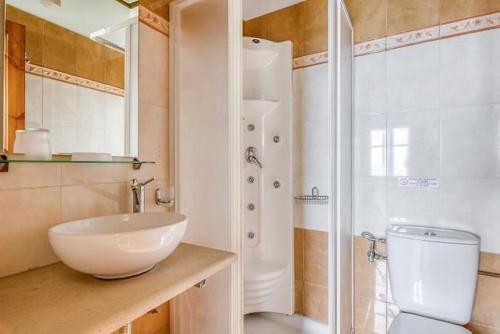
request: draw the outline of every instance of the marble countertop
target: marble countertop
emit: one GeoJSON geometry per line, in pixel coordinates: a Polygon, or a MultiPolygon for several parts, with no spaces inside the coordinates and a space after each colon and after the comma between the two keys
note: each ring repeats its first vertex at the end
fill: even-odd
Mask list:
{"type": "Polygon", "coordinates": [[[182,243],[175,252],[149,272],[139,276],[121,280],[108,281],[96,279],[88,275],[76,272],[59,263],[0,279],[0,334],[11,334],[36,333],[40,334],[75,333],[99,333],[108,334],[185,291],[202,280],[224,269],[236,260],[236,255],[228,252],[182,243]]]}

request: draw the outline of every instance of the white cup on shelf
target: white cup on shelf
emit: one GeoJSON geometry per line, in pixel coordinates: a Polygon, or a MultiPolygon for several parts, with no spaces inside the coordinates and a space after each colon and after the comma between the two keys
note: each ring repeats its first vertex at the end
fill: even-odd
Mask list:
{"type": "Polygon", "coordinates": [[[33,160],[51,160],[52,158],[51,140],[50,131],[47,129],[36,128],[34,129],[26,129],[24,137],[24,147],[26,159],[33,160]]]}
{"type": "Polygon", "coordinates": [[[21,154],[25,153],[25,152],[26,130],[16,130],[15,135],[15,137],[13,147],[13,153],[16,154],[21,154]]]}

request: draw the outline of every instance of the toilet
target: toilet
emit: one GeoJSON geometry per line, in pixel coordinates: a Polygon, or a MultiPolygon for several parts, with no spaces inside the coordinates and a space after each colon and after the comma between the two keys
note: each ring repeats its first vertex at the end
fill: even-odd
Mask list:
{"type": "Polygon", "coordinates": [[[419,226],[401,225],[389,225],[386,231],[387,252],[389,275],[392,295],[394,302],[399,308],[401,312],[394,320],[388,332],[390,334],[470,334],[471,332],[462,326],[470,321],[472,313],[478,272],[480,245],[480,238],[472,233],[463,231],[419,226]]]}

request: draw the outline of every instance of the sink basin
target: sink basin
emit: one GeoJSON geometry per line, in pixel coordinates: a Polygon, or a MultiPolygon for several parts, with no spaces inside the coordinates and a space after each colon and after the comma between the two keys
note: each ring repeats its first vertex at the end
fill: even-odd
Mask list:
{"type": "Polygon", "coordinates": [[[184,235],[187,224],[187,218],[181,214],[169,213],[138,213],[107,216],[92,218],[69,222],[52,227],[48,232],[51,246],[62,262],[74,270],[90,274],[98,278],[107,279],[115,279],[138,275],[152,269],[154,265],[167,257],[176,249],[184,235]]]}

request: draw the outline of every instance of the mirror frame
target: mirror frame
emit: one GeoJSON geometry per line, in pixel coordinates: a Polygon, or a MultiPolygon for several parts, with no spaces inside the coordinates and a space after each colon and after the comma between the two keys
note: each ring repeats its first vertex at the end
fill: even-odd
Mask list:
{"type": "MultiPolygon", "coordinates": [[[[0,154],[4,156],[9,154],[13,154],[13,152],[7,152],[6,134],[9,130],[5,128],[6,123],[5,120],[6,117],[5,112],[6,111],[5,104],[5,40],[6,18],[6,7],[7,5],[5,0],[0,0],[0,13],[3,28],[0,35],[2,41],[0,44],[0,48],[2,56],[0,60],[0,72],[2,76],[0,83],[0,89],[1,93],[0,100],[0,154]]],[[[126,127],[126,151],[124,155],[118,156],[112,155],[113,158],[127,158],[138,159],[140,154],[139,149],[139,142],[138,142],[140,135],[138,126],[137,128],[137,151],[133,155],[131,151],[130,135],[130,117],[129,112],[127,112],[126,127]]],[[[137,27],[137,37],[140,41],[140,34],[139,25],[137,27]]],[[[57,153],[53,153],[53,157],[62,155],[57,153]]],[[[125,62],[129,64],[130,60],[126,57],[125,62]]],[[[126,2],[118,0],[117,1],[124,5],[126,2]]],[[[137,82],[137,91],[139,91],[139,82],[137,82]]],[[[139,112],[139,103],[137,103],[137,112],[139,112]]],[[[137,54],[137,62],[139,62],[139,54],[137,54]]],[[[139,16],[137,16],[137,23],[139,24],[139,16]]],[[[130,8],[136,7],[127,5],[126,6],[130,8]]],[[[138,80],[139,73],[137,73],[137,78],[138,80]]],[[[139,53],[139,44],[137,52],[139,53]]],[[[126,86],[123,90],[127,90],[126,86]]],[[[129,72],[126,76],[131,74],[129,72]]]]}

